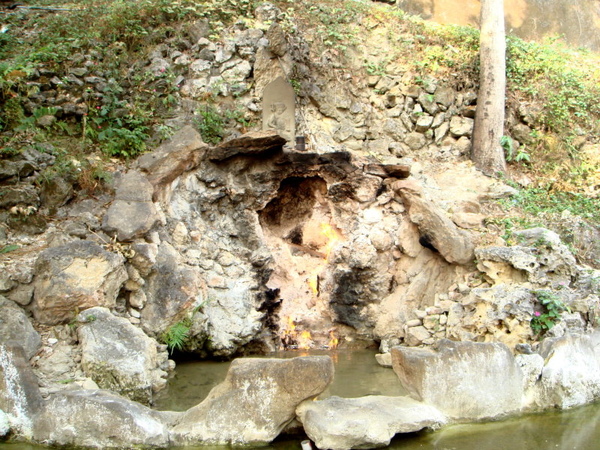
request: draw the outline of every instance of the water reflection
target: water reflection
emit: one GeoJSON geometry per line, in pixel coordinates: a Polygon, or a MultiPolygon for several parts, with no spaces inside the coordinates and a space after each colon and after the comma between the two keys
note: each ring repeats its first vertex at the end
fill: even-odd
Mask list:
{"type": "Polygon", "coordinates": [[[476,424],[459,425],[448,427],[438,432],[397,438],[392,442],[391,449],[400,450],[426,449],[445,450],[455,449],[460,450],[498,450],[502,449],[519,450],[543,450],[547,449],[566,450],[597,450],[600,446],[600,430],[596,425],[600,417],[600,403],[563,412],[556,412],[524,416],[499,422],[476,424]]]}
{"type": "MultiPolygon", "coordinates": [[[[596,0],[579,0],[575,2],[571,0],[504,0],[506,24],[506,31],[527,40],[539,40],[547,36],[564,36],[565,40],[573,46],[586,48],[600,52],[600,3],[596,0]]],[[[398,0],[399,7],[408,13],[418,15],[422,18],[445,24],[469,25],[478,26],[479,18],[480,0],[398,0]]]]}
{"type": "MultiPolygon", "coordinates": [[[[333,395],[350,398],[368,395],[382,395],[395,396],[406,395],[397,377],[393,371],[379,366],[375,361],[375,352],[370,350],[362,350],[344,351],[340,350],[331,352],[321,351],[289,351],[266,355],[266,357],[289,358],[298,356],[326,354],[332,357],[335,367],[335,374],[334,381],[322,396],[329,396],[333,395]]],[[[167,390],[160,395],[156,402],[156,409],[180,411],[185,410],[199,403],[205,398],[212,387],[224,380],[229,366],[228,362],[215,362],[203,361],[178,363],[175,377],[170,380],[167,390]]]]}

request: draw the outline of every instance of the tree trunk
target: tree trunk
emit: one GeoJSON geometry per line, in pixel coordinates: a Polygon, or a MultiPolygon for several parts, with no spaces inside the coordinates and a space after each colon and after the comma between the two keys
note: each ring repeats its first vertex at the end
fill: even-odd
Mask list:
{"type": "Polygon", "coordinates": [[[481,0],[480,61],[480,81],[472,145],[472,158],[477,168],[489,176],[505,171],[506,167],[504,152],[500,144],[504,129],[506,77],[506,64],[505,60],[506,50],[503,0],[481,0]]]}

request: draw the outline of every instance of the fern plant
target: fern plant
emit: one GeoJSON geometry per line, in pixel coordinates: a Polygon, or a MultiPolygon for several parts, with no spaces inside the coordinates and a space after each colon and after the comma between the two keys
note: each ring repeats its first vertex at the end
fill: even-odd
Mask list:
{"type": "Polygon", "coordinates": [[[183,320],[174,324],[166,331],[161,335],[161,340],[166,344],[168,348],[171,353],[175,350],[183,350],[185,344],[189,336],[191,326],[191,322],[188,318],[188,320],[183,320]]]}

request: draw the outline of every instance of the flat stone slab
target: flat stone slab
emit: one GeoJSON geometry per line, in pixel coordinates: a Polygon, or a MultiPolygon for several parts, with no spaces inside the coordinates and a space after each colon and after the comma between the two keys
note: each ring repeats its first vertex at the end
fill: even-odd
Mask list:
{"type": "Polygon", "coordinates": [[[306,433],[319,449],[331,449],[335,450],[384,447],[388,445],[395,434],[415,432],[427,428],[437,429],[447,423],[446,417],[434,407],[430,406],[408,397],[370,396],[355,398],[342,398],[334,396],[321,401],[311,401],[303,402],[296,410],[297,415],[304,427],[306,433]]]}
{"type": "Polygon", "coordinates": [[[222,161],[238,155],[255,156],[281,150],[286,142],[286,140],[273,131],[253,131],[245,134],[241,136],[222,143],[210,150],[208,157],[211,161],[222,161]]]}

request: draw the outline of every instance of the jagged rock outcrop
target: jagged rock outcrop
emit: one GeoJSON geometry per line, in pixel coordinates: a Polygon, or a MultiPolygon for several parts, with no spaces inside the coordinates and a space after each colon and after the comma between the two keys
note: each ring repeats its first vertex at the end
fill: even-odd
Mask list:
{"type": "Polygon", "coordinates": [[[34,356],[41,346],[41,341],[39,333],[33,327],[29,319],[21,308],[13,302],[0,295],[0,343],[6,343],[12,341],[16,342],[23,347],[27,360],[34,356]]]}
{"type": "Polygon", "coordinates": [[[99,245],[90,241],[75,241],[61,246],[47,249],[40,253],[35,264],[34,298],[33,311],[35,319],[41,323],[51,325],[67,322],[75,317],[79,311],[95,306],[114,307],[119,290],[127,278],[127,274],[124,265],[124,258],[119,254],[106,251],[99,245]]]}
{"type": "Polygon", "coordinates": [[[306,433],[319,449],[334,449],[338,450],[368,448],[376,448],[388,446],[395,434],[416,432],[425,428],[437,429],[446,423],[446,417],[434,407],[419,402],[408,397],[398,397],[370,396],[358,398],[342,398],[333,396],[323,400],[303,402],[297,409],[298,418],[302,424],[306,433]]]}
{"type": "Polygon", "coordinates": [[[166,381],[168,366],[168,356],[166,351],[157,352],[157,341],[150,338],[139,328],[131,324],[127,319],[114,316],[107,308],[95,307],[87,310],[80,314],[77,319],[79,324],[78,333],[82,355],[81,360],[82,369],[100,388],[109,390],[144,404],[152,404],[153,394],[166,387],[166,381]]]}
{"type": "Polygon", "coordinates": [[[177,445],[210,444],[231,444],[244,445],[266,443],[274,439],[288,423],[294,419],[296,407],[303,401],[315,397],[326,389],[333,377],[333,364],[329,356],[312,356],[290,359],[256,359],[244,358],[233,361],[224,382],[214,388],[203,402],[187,411],[176,420],[172,432],[172,441],[177,445]]]}

